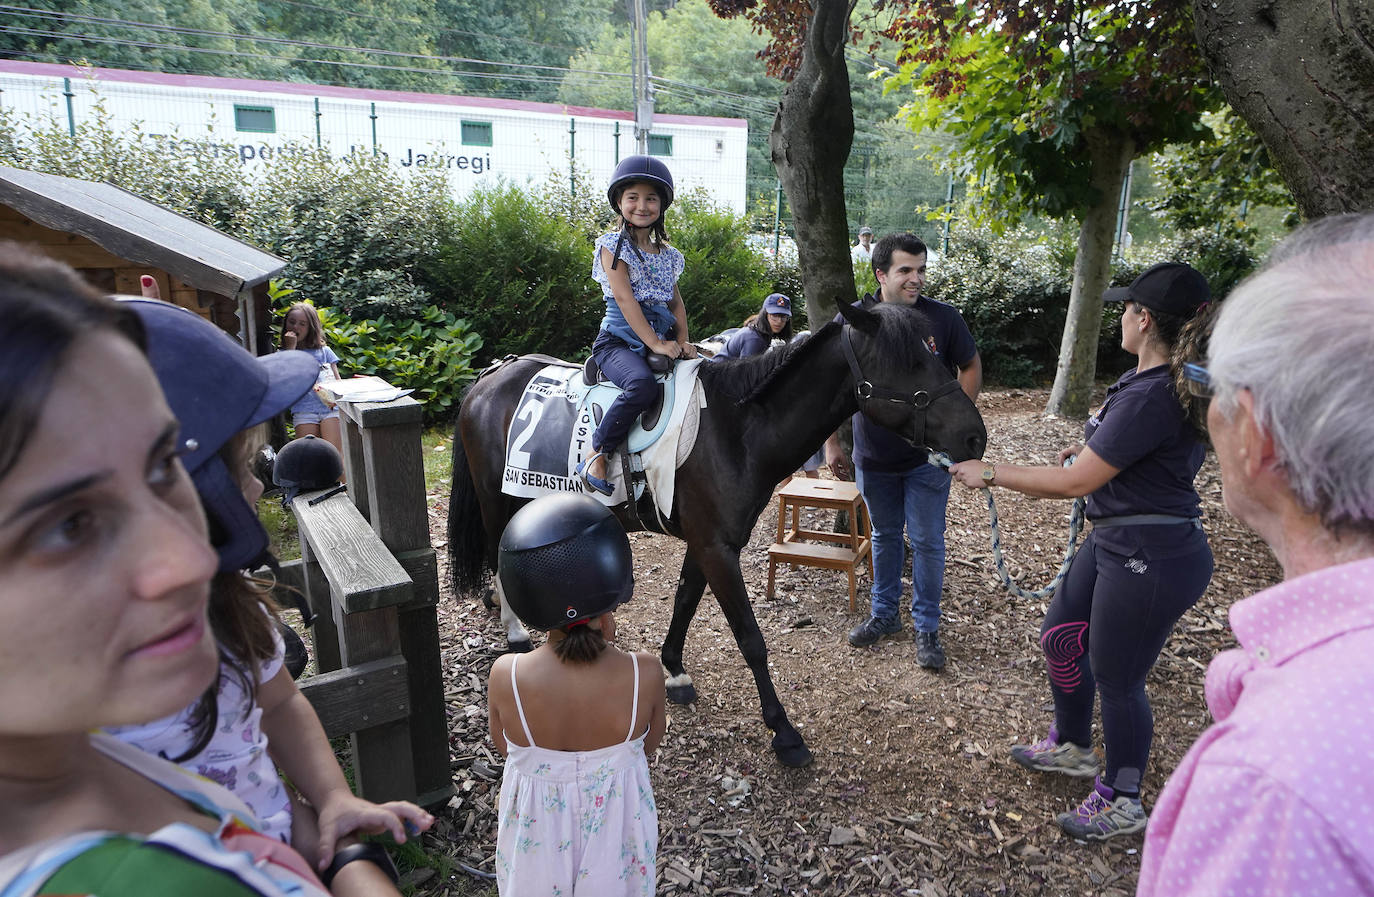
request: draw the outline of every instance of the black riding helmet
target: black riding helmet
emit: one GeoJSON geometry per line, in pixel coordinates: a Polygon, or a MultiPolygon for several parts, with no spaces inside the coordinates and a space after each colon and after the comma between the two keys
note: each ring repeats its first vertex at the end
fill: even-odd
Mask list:
{"type": "Polygon", "coordinates": [[[587,496],[569,493],[539,497],[519,510],[508,523],[499,542],[498,573],[503,594],[511,609],[526,626],[544,631],[565,627],[609,612],[630,599],[633,589],[633,562],[629,542],[622,526],[605,506],[587,496]]]}
{"type": "Polygon", "coordinates": [[[314,435],[308,435],[288,442],[277,454],[273,466],[272,479],[275,484],[283,489],[282,503],[289,507],[291,502],[300,492],[321,489],[335,485],[343,472],[341,456],[331,443],[314,435]]]}
{"type": "Polygon", "coordinates": [[[654,184],[658,189],[662,202],[661,215],[670,206],[674,198],[674,181],[668,168],[661,160],[645,155],[633,155],[621,160],[614,170],[607,192],[608,200],[613,212],[619,216],[620,211],[617,205],[618,193],[625,185],[635,182],[646,182],[654,184]]]}

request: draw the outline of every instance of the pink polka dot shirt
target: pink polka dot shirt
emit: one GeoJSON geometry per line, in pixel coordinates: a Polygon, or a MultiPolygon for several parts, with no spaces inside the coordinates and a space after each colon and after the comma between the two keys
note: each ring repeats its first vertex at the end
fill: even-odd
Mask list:
{"type": "Polygon", "coordinates": [[[1147,830],[1138,894],[1162,897],[1244,895],[1374,895],[1374,558],[1330,567],[1277,585],[1233,606],[1229,619],[1241,647],[1220,654],[1207,669],[1207,705],[1216,722],[1203,733],[1171,776],[1154,809],[1147,830]]]}

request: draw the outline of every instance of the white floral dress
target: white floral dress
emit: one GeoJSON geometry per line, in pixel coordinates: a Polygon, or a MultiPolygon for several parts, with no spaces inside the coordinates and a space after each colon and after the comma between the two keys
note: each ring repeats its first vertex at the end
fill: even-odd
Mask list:
{"type": "Polygon", "coordinates": [[[634,673],[631,726],[624,742],[593,751],[558,751],[537,747],[530,732],[516,684],[517,655],[511,665],[511,685],[527,746],[514,745],[507,737],[507,756],[500,795],[496,869],[499,893],[513,897],[568,897],[572,895],[653,895],[655,886],[658,821],[644,749],[646,731],[635,738],[640,666],[631,654],[634,673]]]}

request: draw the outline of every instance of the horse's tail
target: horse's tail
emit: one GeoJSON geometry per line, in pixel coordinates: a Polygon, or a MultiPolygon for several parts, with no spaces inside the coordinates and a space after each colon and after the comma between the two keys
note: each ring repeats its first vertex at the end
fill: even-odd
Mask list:
{"type": "Polygon", "coordinates": [[[487,572],[487,536],[484,526],[477,492],[461,437],[456,426],[452,446],[452,481],[448,514],[448,558],[456,592],[460,595],[473,595],[483,585],[487,572]]]}

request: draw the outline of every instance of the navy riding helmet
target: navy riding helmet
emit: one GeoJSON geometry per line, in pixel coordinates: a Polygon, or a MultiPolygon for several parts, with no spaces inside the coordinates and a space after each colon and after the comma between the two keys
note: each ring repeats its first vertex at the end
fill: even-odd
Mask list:
{"type": "Polygon", "coordinates": [[[662,202],[661,215],[670,206],[674,198],[674,180],[668,168],[661,160],[645,155],[633,155],[621,160],[614,170],[607,192],[608,200],[613,212],[618,215],[620,211],[617,205],[618,193],[625,185],[635,182],[646,182],[654,184],[659,191],[662,202]]]}
{"type": "Polygon", "coordinates": [[[604,505],[582,494],[564,493],[540,497],[521,508],[508,522],[499,543],[498,570],[502,593],[511,610],[526,626],[543,631],[566,627],[611,611],[629,600],[633,591],[633,560],[627,536],[620,523],[604,505]]]}

